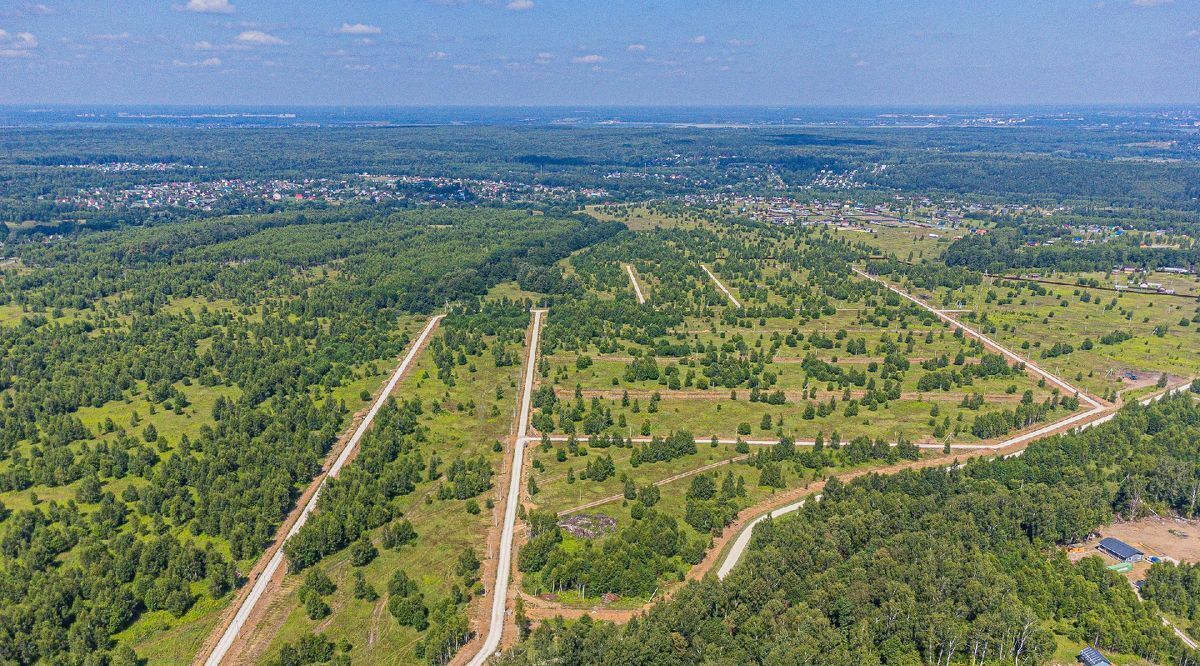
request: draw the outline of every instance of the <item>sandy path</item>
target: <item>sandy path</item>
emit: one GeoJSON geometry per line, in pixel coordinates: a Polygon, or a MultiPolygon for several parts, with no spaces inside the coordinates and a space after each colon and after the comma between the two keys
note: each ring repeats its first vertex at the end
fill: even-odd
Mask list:
{"type": "Polygon", "coordinates": [[[540,332],[545,310],[533,310],[534,317],[524,377],[523,391],[518,419],[517,439],[513,448],[509,488],[506,499],[504,524],[501,534],[492,593],[492,608],[486,636],[478,650],[468,662],[469,666],[481,666],[499,649],[504,630],[509,584],[510,580],[517,506],[520,500],[522,475],[518,472],[523,468],[524,451],[528,443],[528,427],[540,332]]]}
{"type": "Polygon", "coordinates": [[[721,291],[725,294],[732,304],[737,308],[742,308],[742,305],[718,278],[712,272],[707,266],[701,264],[701,267],[704,271],[721,291]]]}
{"type": "Polygon", "coordinates": [[[939,317],[941,319],[961,329],[967,335],[981,341],[985,346],[1015,362],[1023,363],[1028,372],[1057,386],[1068,396],[1076,394],[1093,408],[1100,408],[1108,404],[1091,396],[1058,377],[1044,370],[1031,361],[1019,355],[987,336],[979,332],[945,311],[939,310],[929,304],[882,279],[871,275],[857,268],[852,267],[853,271],[860,276],[883,285],[891,291],[939,317]]]}
{"type": "MultiPolygon", "coordinates": [[[[656,393],[663,399],[705,400],[727,400],[731,391],[727,389],[710,389],[706,390],[692,389],[677,390],[661,389],[581,389],[582,396],[586,399],[594,397],[609,400],[621,399],[626,392],[630,398],[648,399],[656,393]]],[[[960,401],[965,397],[971,397],[975,392],[934,390],[921,392],[902,392],[900,399],[907,401],[960,401]]],[[[785,390],[784,394],[789,404],[802,403],[808,401],[826,401],[830,398],[843,399],[844,393],[840,391],[817,391],[805,399],[803,390],[785,390]]],[[[1017,393],[984,393],[987,403],[1019,403],[1022,399],[1022,395],[1017,393]]],[[[564,387],[555,387],[555,396],[561,399],[574,399],[575,389],[564,387]]],[[[858,399],[865,397],[867,391],[860,389],[851,389],[850,394],[851,398],[858,399]]],[[[749,396],[747,389],[733,389],[749,396]]],[[[764,389],[762,394],[773,393],[773,389],[764,389]]]]}
{"type": "MultiPolygon", "coordinates": [[[[654,482],[654,486],[663,486],[678,480],[703,473],[707,471],[748,458],[748,454],[743,454],[727,459],[718,461],[690,470],[684,471],[654,482]]],[[[559,517],[568,515],[613,502],[619,501],[625,497],[623,493],[609,496],[595,500],[558,512],[559,517]]]]}
{"type": "Polygon", "coordinates": [[[639,304],[645,304],[646,300],[636,277],[633,267],[629,264],[625,264],[624,266],[637,298],[639,304]]]}
{"type": "MultiPolygon", "coordinates": [[[[1000,443],[997,448],[990,451],[999,453],[1000,457],[1007,457],[1020,454],[1028,445],[1041,438],[1055,434],[1060,434],[1068,429],[1082,429],[1102,424],[1115,417],[1116,409],[1110,410],[1093,410],[1065,419],[1033,432],[1011,438],[1000,443]],[[1082,416],[1091,416],[1088,420],[1075,421],[1082,416]]],[[[735,566],[742,556],[749,542],[754,525],[766,518],[766,512],[763,513],[741,528],[736,541],[718,571],[718,577],[723,578],[735,566]]],[[[1189,388],[1192,382],[1186,382],[1178,386],[1172,387],[1140,401],[1142,405],[1148,405],[1165,397],[1189,388]]],[[[804,499],[772,512],[773,516],[800,509],[804,503],[804,499]]],[[[980,455],[989,455],[989,451],[979,451],[962,457],[976,457],[980,455]]],[[[848,475],[839,478],[846,480],[855,477],[848,475]]],[[[824,483],[814,485],[823,488],[824,483]]]]}

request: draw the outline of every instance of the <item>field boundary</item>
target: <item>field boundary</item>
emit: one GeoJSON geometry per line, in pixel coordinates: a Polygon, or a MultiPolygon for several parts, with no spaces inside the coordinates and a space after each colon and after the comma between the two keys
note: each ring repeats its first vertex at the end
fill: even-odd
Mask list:
{"type": "MultiPolygon", "coordinates": [[[[661,487],[679,480],[700,474],[722,466],[729,465],[748,458],[750,454],[740,454],[733,457],[714,462],[655,481],[652,485],[661,487]]],[[[557,512],[558,517],[562,517],[621,500],[625,497],[623,493],[619,493],[595,500],[557,512]]]]}

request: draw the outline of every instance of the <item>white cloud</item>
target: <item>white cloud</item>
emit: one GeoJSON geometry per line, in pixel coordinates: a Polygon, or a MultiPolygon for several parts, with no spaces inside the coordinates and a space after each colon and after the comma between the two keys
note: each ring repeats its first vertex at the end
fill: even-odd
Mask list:
{"type": "Polygon", "coordinates": [[[257,30],[248,30],[241,33],[235,38],[237,42],[245,44],[258,45],[283,45],[287,43],[280,38],[265,32],[257,30]]]}
{"type": "Polygon", "coordinates": [[[449,56],[448,52],[437,50],[439,51],[432,51],[427,55],[427,59],[432,60],[446,60],[449,56]]]}
{"type": "Polygon", "coordinates": [[[727,44],[732,47],[749,46],[753,44],[753,40],[747,40],[734,38],[728,40],[727,44]]]}
{"type": "Polygon", "coordinates": [[[222,63],[221,59],[217,57],[211,57],[199,61],[187,62],[178,60],[174,60],[172,64],[176,67],[195,67],[199,68],[214,67],[220,66],[222,63]]]}
{"type": "Polygon", "coordinates": [[[188,0],[182,9],[186,11],[200,13],[206,13],[229,14],[234,13],[235,9],[228,0],[188,0]]]}
{"type": "Polygon", "coordinates": [[[350,24],[344,22],[337,32],[341,34],[360,35],[379,34],[383,31],[378,27],[373,25],[361,23],[350,24]]]}
{"type": "Polygon", "coordinates": [[[706,35],[697,35],[689,40],[689,43],[696,45],[702,45],[707,43],[707,39],[706,35]]]}
{"type": "Polygon", "coordinates": [[[375,70],[373,66],[365,64],[346,64],[344,69],[351,71],[370,71],[375,70]]]}
{"type": "Polygon", "coordinates": [[[860,67],[860,68],[868,66],[868,62],[863,59],[857,53],[853,53],[849,56],[855,67],[860,67]]]}
{"type": "Polygon", "coordinates": [[[552,53],[546,52],[541,52],[537,54],[535,59],[535,63],[540,64],[548,64],[553,60],[554,56],[552,53]]]}
{"type": "Polygon", "coordinates": [[[1200,38],[1200,30],[1192,30],[1187,33],[1187,37],[1192,38],[1200,38]]]}
{"type": "Polygon", "coordinates": [[[1132,5],[1136,7],[1154,7],[1172,4],[1175,0],[1132,0],[1132,5]]]}
{"type": "Polygon", "coordinates": [[[91,36],[91,39],[99,41],[122,41],[127,40],[131,37],[129,32],[123,32],[119,33],[105,33],[95,34],[91,36]]]}
{"type": "Polygon", "coordinates": [[[56,13],[54,9],[45,4],[40,3],[20,2],[16,0],[7,0],[9,1],[0,3],[0,16],[12,18],[23,18],[37,16],[45,16],[52,15],[56,13]]]}
{"type": "Polygon", "coordinates": [[[533,0],[510,0],[506,5],[506,9],[514,11],[522,11],[531,9],[535,6],[533,0]]]}
{"type": "Polygon", "coordinates": [[[37,47],[39,42],[35,36],[28,32],[22,32],[11,34],[4,29],[0,29],[0,57],[11,58],[18,58],[29,57],[33,55],[32,50],[37,47]]]}
{"type": "Polygon", "coordinates": [[[30,32],[21,32],[15,34],[15,39],[13,43],[17,48],[34,48],[38,46],[38,40],[30,32]]]}
{"type": "Polygon", "coordinates": [[[606,58],[597,54],[589,54],[581,56],[574,57],[571,62],[578,64],[598,64],[606,61],[606,58]]]}
{"type": "Polygon", "coordinates": [[[626,47],[626,50],[631,53],[635,53],[644,52],[648,49],[644,44],[637,43],[639,44],[631,44],[626,47]]]}
{"type": "Polygon", "coordinates": [[[190,46],[190,48],[203,51],[212,50],[215,48],[213,44],[206,40],[203,40],[192,43],[190,46]]]}

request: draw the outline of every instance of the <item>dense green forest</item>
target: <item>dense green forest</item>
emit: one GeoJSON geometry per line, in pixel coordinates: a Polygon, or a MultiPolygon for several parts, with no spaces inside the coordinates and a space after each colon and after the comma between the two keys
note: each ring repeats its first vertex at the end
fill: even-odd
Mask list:
{"type": "Polygon", "coordinates": [[[869,475],[846,484],[830,481],[821,499],[788,516],[765,523],[756,530],[750,554],[727,579],[699,581],[622,628],[589,619],[545,622],[501,663],[626,664],[764,663],[775,664],[1045,663],[1055,650],[1055,634],[1112,651],[1137,655],[1155,663],[1196,664],[1200,655],[1184,646],[1159,619],[1155,598],[1162,598],[1164,607],[1188,616],[1189,606],[1158,594],[1143,604],[1124,578],[1108,570],[1097,556],[1072,564],[1057,546],[1078,540],[1119,513],[1131,517],[1153,509],[1191,515],[1197,510],[1191,498],[1200,454],[1200,406],[1188,395],[1147,407],[1129,406],[1107,425],[1031,444],[1023,456],[986,462],[974,461],[953,470],[931,469],[888,476],[869,475]]]}
{"type": "Polygon", "coordinates": [[[1149,270],[1167,267],[1191,268],[1200,263],[1200,247],[1193,240],[1200,227],[1194,224],[1186,225],[1188,234],[1160,241],[1137,234],[1125,234],[1089,244],[1075,242],[1070,231],[1057,222],[1054,226],[1014,220],[1006,221],[987,234],[968,236],[952,244],[943,258],[951,266],[999,273],[1009,269],[1031,269],[1062,272],[1106,271],[1116,267],[1126,266],[1149,270]]]}

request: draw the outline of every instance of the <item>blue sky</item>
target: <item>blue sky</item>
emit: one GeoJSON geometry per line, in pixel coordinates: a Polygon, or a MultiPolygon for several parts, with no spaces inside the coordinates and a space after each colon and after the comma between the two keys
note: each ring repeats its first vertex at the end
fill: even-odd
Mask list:
{"type": "Polygon", "coordinates": [[[321,0],[0,0],[0,104],[73,103],[508,105],[734,105],[1172,103],[1200,103],[1200,0],[993,0],[988,2],[933,0],[775,0],[321,0]]]}

